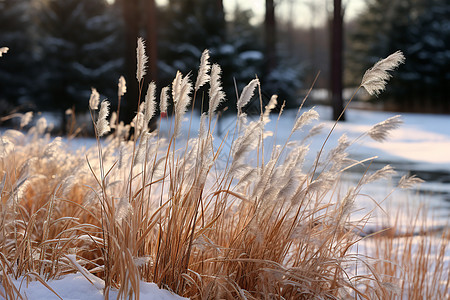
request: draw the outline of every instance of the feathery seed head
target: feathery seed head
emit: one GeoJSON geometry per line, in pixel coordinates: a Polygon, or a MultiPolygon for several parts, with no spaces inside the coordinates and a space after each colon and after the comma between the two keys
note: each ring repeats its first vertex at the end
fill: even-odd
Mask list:
{"type": "Polygon", "coordinates": [[[142,79],[145,76],[146,72],[146,64],[148,60],[148,58],[145,53],[145,43],[142,37],[139,37],[137,43],[136,54],[137,52],[137,66],[136,77],[139,83],[142,79]]]}
{"type": "Polygon", "coordinates": [[[325,126],[325,125],[323,122],[312,127],[309,131],[307,135],[303,140],[304,141],[321,133],[321,132],[325,126]]]}
{"type": "Polygon", "coordinates": [[[342,224],[344,223],[354,207],[355,198],[356,196],[354,187],[350,187],[348,190],[346,195],[342,201],[341,206],[341,214],[340,218],[339,223],[342,224]]]}
{"type": "Polygon", "coordinates": [[[342,162],[347,156],[346,150],[351,144],[346,134],[344,132],[338,140],[338,144],[335,148],[331,149],[328,155],[329,159],[335,163],[335,164],[340,165],[342,162]]]}
{"type": "Polygon", "coordinates": [[[135,128],[136,134],[139,135],[138,133],[142,131],[144,128],[144,115],[142,111],[139,111],[135,116],[131,122],[130,125],[135,128]]]}
{"type": "Polygon", "coordinates": [[[132,207],[130,203],[129,202],[127,197],[122,197],[117,205],[117,208],[115,212],[115,219],[116,221],[120,221],[126,217],[132,210],[132,207]]]}
{"type": "Polygon", "coordinates": [[[2,57],[2,55],[7,53],[9,49],[8,47],[1,47],[0,50],[0,57],[2,57]]]}
{"type": "Polygon", "coordinates": [[[249,124],[245,129],[244,133],[235,140],[232,145],[232,150],[231,154],[233,158],[232,164],[230,168],[230,173],[233,173],[236,167],[240,165],[242,160],[245,158],[244,154],[247,153],[256,148],[261,139],[262,134],[264,126],[264,123],[261,121],[254,121],[249,124]]]}
{"type": "Polygon", "coordinates": [[[109,105],[110,105],[109,101],[105,100],[101,102],[101,105],[98,118],[96,125],[98,136],[100,137],[110,131],[109,121],[108,123],[107,117],[109,113],[109,105]]]}
{"type": "Polygon", "coordinates": [[[220,78],[221,70],[220,66],[217,64],[212,65],[211,74],[210,86],[209,95],[209,115],[212,116],[215,112],[219,106],[221,102],[225,99],[225,94],[222,89],[220,78]]]}
{"type": "Polygon", "coordinates": [[[201,115],[200,122],[198,137],[201,139],[205,139],[207,135],[206,120],[207,115],[208,114],[204,113],[201,115]]]}
{"type": "Polygon", "coordinates": [[[309,124],[310,123],[314,120],[316,120],[319,118],[319,114],[313,109],[315,108],[311,108],[309,111],[305,112],[298,118],[297,119],[292,130],[292,132],[294,132],[298,130],[304,126],[309,124]]]}
{"type": "Polygon", "coordinates": [[[56,137],[52,142],[47,145],[44,151],[44,156],[48,158],[52,158],[55,157],[58,152],[59,149],[62,145],[62,138],[60,137],[56,137]]]}
{"type": "Polygon", "coordinates": [[[420,178],[416,177],[416,175],[408,176],[409,175],[403,175],[399,181],[398,186],[398,187],[402,189],[407,189],[415,186],[416,185],[424,182],[425,181],[420,178]]]}
{"type": "Polygon", "coordinates": [[[179,99],[178,98],[180,93],[182,77],[182,73],[179,71],[177,71],[176,75],[172,83],[172,98],[174,103],[177,103],[179,99]]]}
{"type": "Polygon", "coordinates": [[[0,137],[0,158],[4,158],[10,153],[14,150],[14,143],[12,142],[8,139],[1,136],[0,137]]]}
{"type": "Polygon", "coordinates": [[[124,77],[122,76],[120,76],[118,83],[118,96],[121,97],[125,94],[127,90],[126,85],[126,81],[124,77]]]}
{"type": "Polygon", "coordinates": [[[120,169],[122,169],[125,164],[124,159],[125,161],[125,157],[128,157],[128,151],[127,144],[123,141],[120,142],[119,150],[118,167],[120,169]]]}
{"type": "Polygon", "coordinates": [[[173,86],[172,90],[175,109],[175,119],[174,132],[174,136],[178,136],[180,132],[181,127],[181,123],[184,115],[190,102],[190,98],[189,94],[191,93],[192,89],[192,83],[190,82],[189,75],[183,77],[180,72],[177,72],[177,75],[173,82],[173,86]]]}
{"type": "Polygon", "coordinates": [[[271,99],[270,99],[268,104],[265,106],[264,117],[264,118],[268,118],[271,112],[276,106],[278,102],[277,98],[279,97],[276,95],[272,95],[271,99]]]}
{"type": "Polygon", "coordinates": [[[209,50],[205,49],[202,54],[200,63],[199,70],[195,86],[196,91],[207,82],[211,78],[208,74],[209,70],[210,70],[209,55],[209,50]]]}
{"type": "Polygon", "coordinates": [[[161,89],[160,102],[160,110],[161,114],[166,113],[167,113],[168,103],[168,93],[169,87],[164,87],[161,89]]]}
{"type": "Polygon", "coordinates": [[[96,89],[94,88],[92,88],[91,91],[91,93],[89,101],[89,106],[91,110],[97,110],[98,108],[98,107],[100,96],[96,89]]]}
{"type": "Polygon", "coordinates": [[[77,182],[77,178],[75,175],[71,175],[64,178],[64,180],[62,182],[61,188],[63,195],[67,194],[76,184],[77,182]]]}
{"type": "Polygon", "coordinates": [[[29,123],[31,120],[33,116],[33,112],[31,111],[29,112],[28,112],[22,115],[20,123],[20,127],[22,128],[29,124],[29,123]]]}
{"type": "Polygon", "coordinates": [[[110,122],[110,127],[112,128],[116,128],[117,116],[117,114],[114,110],[111,115],[110,122]]]}
{"type": "Polygon", "coordinates": [[[144,112],[144,118],[145,116],[144,123],[146,125],[148,125],[148,123],[154,115],[155,113],[155,96],[156,86],[154,82],[151,82],[148,87],[147,92],[145,97],[144,112]]]}
{"type": "Polygon", "coordinates": [[[37,121],[36,125],[37,133],[41,135],[44,134],[44,133],[47,128],[47,120],[43,117],[42,117],[37,121]]]}
{"type": "Polygon", "coordinates": [[[386,120],[376,124],[368,131],[368,135],[373,139],[378,142],[382,142],[386,140],[391,130],[397,129],[399,127],[403,124],[403,120],[402,120],[400,115],[396,115],[396,116],[386,119],[386,120]]]}
{"type": "Polygon", "coordinates": [[[149,139],[151,135],[152,134],[148,132],[144,132],[141,136],[140,139],[134,162],[134,165],[144,163],[146,154],[147,154],[147,147],[149,139]]]}
{"type": "Polygon", "coordinates": [[[389,178],[398,173],[389,165],[387,165],[382,168],[378,170],[369,176],[363,181],[364,183],[365,184],[376,181],[376,180],[385,179],[389,179],[389,178]]]}
{"type": "Polygon", "coordinates": [[[405,57],[401,51],[397,51],[386,58],[379,61],[371,68],[366,71],[362,79],[361,86],[365,88],[367,92],[371,95],[377,95],[381,93],[385,88],[387,82],[391,76],[388,72],[393,70],[405,61],[405,57]]]}
{"type": "Polygon", "coordinates": [[[248,103],[253,95],[255,89],[259,83],[259,81],[258,79],[254,79],[250,81],[250,83],[246,86],[245,86],[237,102],[238,114],[241,112],[243,107],[248,104],[248,103]]]}

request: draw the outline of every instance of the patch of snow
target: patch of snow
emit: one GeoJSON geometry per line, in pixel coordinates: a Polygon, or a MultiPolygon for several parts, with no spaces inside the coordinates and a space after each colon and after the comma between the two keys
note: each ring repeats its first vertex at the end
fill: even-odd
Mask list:
{"type": "Polygon", "coordinates": [[[245,51],[239,54],[239,58],[243,60],[262,60],[263,58],[263,54],[259,51],[245,51]]]}
{"type": "MultiPolygon", "coordinates": [[[[38,281],[32,281],[27,284],[27,280],[22,277],[17,280],[13,280],[14,285],[19,289],[21,294],[30,300],[39,300],[43,299],[50,300],[56,299],[72,300],[78,299],[89,300],[103,300],[104,298],[102,289],[99,289],[98,286],[104,286],[104,281],[96,277],[96,285],[92,284],[80,273],[75,274],[67,274],[60,279],[47,281],[47,283],[59,296],[58,296],[38,281]]],[[[140,286],[140,299],[153,300],[175,300],[188,299],[179,296],[167,290],[161,289],[155,284],[141,281],[140,286]]],[[[110,290],[110,299],[116,299],[118,295],[117,290],[110,290]]]]}
{"type": "Polygon", "coordinates": [[[223,55],[226,54],[228,54],[229,55],[234,53],[235,52],[235,48],[231,45],[229,44],[226,44],[222,45],[219,49],[219,53],[223,55]]]}

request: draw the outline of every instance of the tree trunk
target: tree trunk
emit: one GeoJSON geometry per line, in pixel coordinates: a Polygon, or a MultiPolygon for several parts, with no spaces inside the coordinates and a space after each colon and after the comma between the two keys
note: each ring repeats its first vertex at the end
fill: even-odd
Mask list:
{"type": "Polygon", "coordinates": [[[219,13],[221,12],[223,16],[224,11],[223,2],[223,0],[216,0],[216,5],[219,12],[219,13]]]}
{"type": "Polygon", "coordinates": [[[145,2],[146,8],[145,6],[146,15],[145,13],[146,23],[146,36],[147,54],[149,58],[148,63],[148,72],[147,78],[157,83],[158,79],[158,73],[157,75],[158,68],[157,63],[158,59],[157,46],[157,14],[155,0],[146,0],[145,2]]]}
{"type": "Polygon", "coordinates": [[[136,76],[136,48],[139,31],[139,15],[138,0],[121,0],[123,17],[125,25],[125,77],[127,84],[127,92],[124,97],[125,108],[120,110],[124,112],[121,117],[126,123],[130,123],[134,116],[136,114],[139,94],[136,76]]]}
{"type": "Polygon", "coordinates": [[[265,53],[266,59],[265,72],[267,76],[271,71],[275,68],[277,63],[276,58],[276,30],[275,11],[275,7],[274,0],[265,0],[266,7],[265,16],[265,53]]]}
{"type": "MultiPolygon", "coordinates": [[[[331,67],[331,77],[330,84],[332,97],[333,115],[334,120],[338,119],[343,110],[342,86],[343,68],[343,54],[342,56],[343,48],[343,13],[341,0],[334,0],[333,15],[331,30],[331,45],[330,49],[331,67]]],[[[340,120],[345,121],[345,115],[343,114],[340,120]]]]}
{"type": "Polygon", "coordinates": [[[215,5],[216,10],[217,20],[220,20],[220,31],[223,36],[222,39],[225,40],[226,30],[225,13],[224,11],[223,0],[216,0],[216,7],[215,5]]]}

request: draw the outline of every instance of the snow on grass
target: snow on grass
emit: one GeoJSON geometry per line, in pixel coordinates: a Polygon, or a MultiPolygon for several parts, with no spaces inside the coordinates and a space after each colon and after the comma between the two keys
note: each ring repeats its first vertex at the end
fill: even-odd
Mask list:
{"type": "MultiPolygon", "coordinates": [[[[376,142],[367,137],[359,138],[375,124],[395,115],[388,112],[372,112],[351,109],[346,112],[346,122],[340,122],[332,135],[325,148],[330,149],[336,145],[341,134],[347,134],[350,140],[358,139],[348,150],[353,157],[360,159],[378,155],[380,162],[401,165],[406,171],[410,168],[450,173],[450,115],[402,114],[404,125],[393,131],[388,140],[383,143],[376,142]]],[[[419,210],[425,201],[430,208],[429,227],[448,227],[448,209],[442,201],[436,200],[430,194],[420,196],[411,192],[395,192],[391,197],[392,201],[387,201],[381,205],[385,211],[377,211],[369,223],[381,225],[388,216],[384,212],[399,212],[404,207],[403,213],[397,215],[398,229],[408,224],[412,213],[419,210]]],[[[104,283],[100,278],[95,278],[95,286],[79,273],[66,275],[60,279],[46,282],[62,299],[79,299],[90,300],[103,299],[103,290],[104,283]]],[[[368,197],[359,197],[353,218],[359,218],[375,207],[373,199],[380,201],[389,192],[391,183],[383,182],[365,186],[364,193],[368,197]]],[[[274,136],[265,140],[265,147],[270,149],[274,143],[283,144],[287,139],[295,119],[296,111],[286,111],[277,123],[276,115],[272,115],[272,120],[265,129],[275,132],[274,136]]],[[[54,293],[38,281],[32,281],[27,284],[23,277],[13,282],[27,299],[60,299],[54,293]]],[[[323,132],[309,141],[310,150],[308,156],[309,165],[305,164],[305,169],[312,165],[315,157],[333,124],[327,117],[331,115],[331,108],[320,106],[316,108],[322,118],[318,121],[325,123],[323,132]]],[[[185,299],[166,290],[160,289],[153,283],[140,282],[140,299],[185,299]]],[[[228,131],[228,138],[225,142],[223,153],[228,155],[236,121],[236,116],[226,116],[221,119],[222,135],[214,137],[217,148],[228,131]]],[[[431,181],[422,185],[422,189],[434,192],[450,194],[450,185],[431,181]]],[[[200,122],[198,117],[192,117],[192,121],[185,121],[182,127],[182,132],[179,142],[188,136],[187,131],[191,122],[191,137],[198,132],[200,122]]],[[[67,142],[71,148],[78,149],[84,146],[88,148],[96,144],[94,139],[75,139],[67,142]]],[[[295,133],[291,140],[298,141],[304,138],[315,123],[295,133]]],[[[161,120],[160,132],[167,135],[170,130],[170,119],[161,120]]],[[[361,174],[349,173],[345,179],[351,186],[360,179],[361,174]]],[[[110,294],[111,300],[117,297],[117,291],[111,289],[110,294]]],[[[450,257],[450,253],[446,253],[446,267],[450,257]]]]}

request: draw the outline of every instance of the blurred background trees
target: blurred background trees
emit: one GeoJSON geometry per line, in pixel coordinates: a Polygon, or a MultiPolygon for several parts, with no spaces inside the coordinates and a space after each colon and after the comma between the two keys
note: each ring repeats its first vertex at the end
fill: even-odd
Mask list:
{"type": "Polygon", "coordinates": [[[46,109],[59,109],[64,120],[66,109],[74,106],[83,110],[91,91],[91,87],[95,87],[103,96],[113,99],[117,91],[115,83],[123,66],[122,51],[123,45],[119,42],[120,34],[120,25],[110,6],[103,0],[49,0],[41,3],[36,13],[36,22],[39,28],[39,37],[37,45],[40,53],[39,62],[39,75],[36,79],[35,97],[39,102],[39,106],[46,109]]]}
{"type": "Polygon", "coordinates": [[[9,53],[3,57],[0,67],[0,114],[6,113],[21,104],[31,101],[31,97],[32,81],[34,77],[30,69],[36,60],[33,50],[33,24],[31,18],[31,0],[2,0],[0,3],[0,45],[9,47],[9,53]]]}
{"type": "MultiPolygon", "coordinates": [[[[118,76],[125,75],[129,89],[124,100],[123,118],[129,120],[136,110],[138,93],[135,81],[135,50],[137,36],[143,36],[147,42],[147,51],[150,60],[146,84],[151,80],[156,81],[159,88],[169,85],[177,70],[195,77],[202,51],[207,48],[211,54],[211,61],[219,63],[223,70],[223,84],[230,102],[223,104],[233,110],[237,92],[255,76],[261,80],[263,101],[267,101],[273,93],[278,93],[280,102],[286,101],[287,107],[297,107],[318,72],[322,72],[310,100],[331,105],[331,94],[326,92],[330,86],[330,55],[336,48],[330,45],[334,0],[262,0],[246,3],[229,0],[0,0],[0,46],[8,46],[11,51],[0,60],[0,100],[4,111],[30,104],[35,109],[57,109],[62,111],[75,105],[78,110],[86,110],[91,87],[95,88],[116,106],[116,91],[118,76]]],[[[342,63],[345,68],[343,79],[344,88],[357,86],[364,71],[380,58],[401,49],[407,57],[407,64],[400,68],[382,99],[387,109],[445,112],[449,113],[450,5],[447,0],[366,0],[358,15],[347,9],[351,4],[362,0],[343,0],[340,12],[344,19],[342,63]]],[[[259,113],[259,102],[248,107],[249,113],[259,113]]]]}
{"type": "Polygon", "coordinates": [[[388,87],[387,93],[383,94],[387,108],[393,110],[450,113],[450,2],[446,0],[373,0],[368,2],[368,7],[356,20],[349,38],[349,50],[347,59],[349,63],[349,80],[356,83],[355,75],[360,74],[368,67],[380,59],[398,50],[402,50],[406,58],[406,64],[399,69],[388,87]]]}

